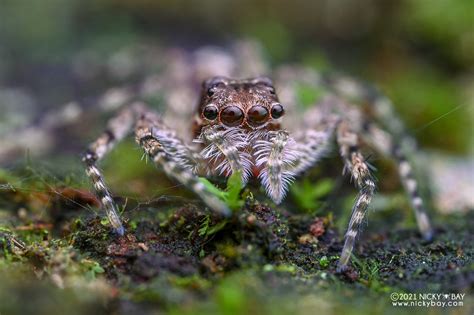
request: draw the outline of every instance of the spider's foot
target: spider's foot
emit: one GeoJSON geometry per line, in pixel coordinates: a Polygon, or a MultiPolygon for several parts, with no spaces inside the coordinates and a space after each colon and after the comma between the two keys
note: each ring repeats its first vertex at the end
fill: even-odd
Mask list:
{"type": "Polygon", "coordinates": [[[336,269],[336,273],[343,273],[348,270],[348,266],[347,264],[343,264],[339,261],[336,269]]]}
{"type": "Polygon", "coordinates": [[[113,233],[119,235],[119,236],[123,236],[125,233],[125,228],[122,226],[121,226],[117,228],[113,228],[113,233]]]}
{"type": "Polygon", "coordinates": [[[422,232],[422,236],[424,240],[424,241],[429,242],[431,242],[432,241],[434,237],[434,233],[433,229],[428,229],[430,230],[424,231],[422,232]]]}
{"type": "Polygon", "coordinates": [[[425,211],[417,213],[416,212],[416,217],[420,233],[425,241],[430,241],[432,240],[434,235],[434,231],[431,224],[429,219],[425,211]]]}

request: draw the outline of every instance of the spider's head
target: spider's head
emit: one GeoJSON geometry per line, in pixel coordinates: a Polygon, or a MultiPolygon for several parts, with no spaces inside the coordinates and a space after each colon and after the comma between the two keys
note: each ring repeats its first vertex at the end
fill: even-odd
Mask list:
{"type": "Polygon", "coordinates": [[[224,77],[213,77],[203,83],[201,100],[199,105],[198,114],[201,125],[221,125],[225,127],[240,127],[252,129],[257,129],[265,127],[270,123],[275,122],[284,115],[284,107],[279,103],[272,80],[267,77],[260,77],[238,80],[231,79],[224,77]]]}

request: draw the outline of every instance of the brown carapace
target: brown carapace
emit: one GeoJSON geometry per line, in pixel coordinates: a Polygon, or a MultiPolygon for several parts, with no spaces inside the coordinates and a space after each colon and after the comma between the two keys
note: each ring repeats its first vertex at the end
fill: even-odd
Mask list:
{"type": "Polygon", "coordinates": [[[279,129],[280,125],[278,119],[284,115],[284,109],[277,97],[273,83],[268,77],[261,77],[237,80],[224,77],[215,77],[203,82],[201,97],[194,121],[194,135],[196,138],[200,134],[202,127],[209,125],[220,125],[226,127],[236,127],[253,130],[265,128],[268,130],[274,130],[279,129]]]}

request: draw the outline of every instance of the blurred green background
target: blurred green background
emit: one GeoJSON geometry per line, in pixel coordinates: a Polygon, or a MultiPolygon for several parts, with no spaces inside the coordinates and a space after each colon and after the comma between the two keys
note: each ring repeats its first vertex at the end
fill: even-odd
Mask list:
{"type": "Polygon", "coordinates": [[[0,5],[0,86],[22,88],[35,100],[37,116],[47,107],[53,107],[101,90],[111,82],[75,76],[73,59],[79,51],[94,52],[97,63],[107,63],[109,55],[123,47],[145,42],[192,48],[207,44],[224,45],[237,38],[251,38],[259,40],[267,51],[271,63],[299,62],[325,70],[335,69],[375,83],[385,91],[394,101],[412,133],[425,147],[462,154],[473,151],[474,63],[474,2],[470,0],[414,0],[392,1],[358,0],[291,1],[279,0],[242,1],[124,0],[47,0],[37,1],[3,0],[0,5]]]}

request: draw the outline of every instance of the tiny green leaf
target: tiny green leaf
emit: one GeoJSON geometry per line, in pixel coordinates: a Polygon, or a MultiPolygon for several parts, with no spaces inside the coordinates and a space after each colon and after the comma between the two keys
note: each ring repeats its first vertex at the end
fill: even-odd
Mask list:
{"type": "Polygon", "coordinates": [[[208,180],[205,178],[201,177],[200,181],[206,186],[207,190],[216,196],[227,204],[231,209],[236,210],[242,207],[244,202],[241,197],[240,193],[243,187],[242,176],[241,172],[234,172],[229,178],[227,184],[227,188],[225,191],[221,190],[215,186],[208,180]]]}
{"type": "Polygon", "coordinates": [[[313,183],[306,179],[301,182],[294,183],[290,188],[290,190],[295,200],[300,208],[306,210],[313,210],[319,207],[321,202],[318,200],[325,196],[333,189],[334,183],[333,179],[323,179],[316,183],[313,183]]]}

